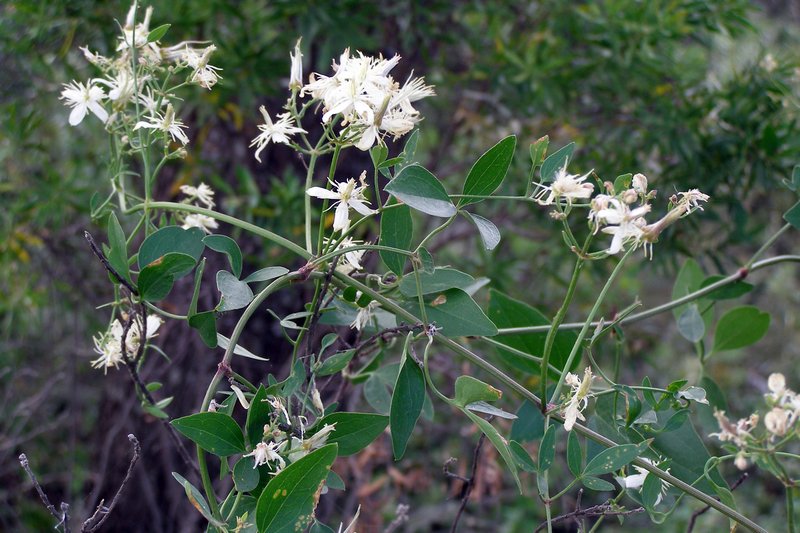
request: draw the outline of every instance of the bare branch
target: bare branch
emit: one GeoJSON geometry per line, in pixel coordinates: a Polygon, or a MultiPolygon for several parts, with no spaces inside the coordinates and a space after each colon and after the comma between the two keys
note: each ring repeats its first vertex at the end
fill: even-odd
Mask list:
{"type": "Polygon", "coordinates": [[[101,250],[98,246],[89,232],[85,230],[84,235],[90,246],[93,252],[98,258],[107,270],[116,278],[119,283],[123,285],[133,294],[138,296],[138,291],[122,276],[113,268],[101,250]]]}
{"type": "Polygon", "coordinates": [[[472,491],[476,477],[481,452],[486,436],[483,432],[481,435],[474,451],[472,468],[470,478],[465,481],[465,485],[463,489],[461,504],[455,517],[451,529],[451,533],[455,533],[457,530],[458,523],[465,509],[472,491]]]}
{"type": "MultiPolygon", "coordinates": [[[[549,522],[552,524],[569,520],[576,520],[587,517],[606,516],[626,516],[641,513],[645,511],[643,507],[627,510],[621,509],[606,503],[582,509],[576,509],[576,511],[555,517],[549,522]]],[[[548,522],[546,521],[538,526],[534,533],[536,533],[547,528],[548,522]]]]}
{"type": "Polygon", "coordinates": [[[81,533],[89,533],[95,531],[102,526],[118,502],[121,495],[125,487],[131,478],[132,473],[135,466],[139,460],[141,455],[141,448],[138,440],[133,434],[129,434],[128,438],[133,447],[133,453],[125,477],[108,507],[103,506],[104,500],[101,500],[95,511],[83,524],[81,529],[81,533]]]}
{"type": "Polygon", "coordinates": [[[22,453],[18,458],[21,465],[30,479],[40,498],[43,503],[48,510],[59,522],[56,527],[64,522],[64,517],[58,513],[56,509],[52,504],[38,481],[29,465],[29,462],[26,454],[22,453]]]}

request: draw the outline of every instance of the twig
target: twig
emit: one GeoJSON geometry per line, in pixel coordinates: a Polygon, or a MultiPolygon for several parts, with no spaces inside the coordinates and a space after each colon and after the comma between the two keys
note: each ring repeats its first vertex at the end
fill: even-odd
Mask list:
{"type": "Polygon", "coordinates": [[[455,533],[457,530],[457,526],[467,504],[474,485],[482,447],[485,441],[485,434],[482,432],[474,452],[472,468],[470,478],[466,480],[463,492],[461,504],[452,524],[451,533],[455,533]]]}
{"type": "Polygon", "coordinates": [[[353,349],[356,355],[357,354],[371,344],[376,342],[379,340],[386,340],[386,339],[419,329],[423,328],[423,324],[416,324],[414,325],[403,325],[391,328],[387,328],[381,331],[358,343],[353,349]]]}
{"type": "Polygon", "coordinates": [[[111,266],[111,265],[88,231],[84,231],[84,235],[94,253],[102,263],[107,270],[117,279],[119,283],[123,285],[133,294],[138,296],[138,290],[134,287],[111,266]]]}
{"type": "MultiPolygon", "coordinates": [[[[622,510],[608,504],[601,504],[583,509],[579,509],[570,513],[555,517],[549,522],[552,524],[572,519],[600,516],[626,516],[641,513],[645,511],[644,507],[628,510],[622,510]]],[[[546,521],[538,526],[534,533],[537,533],[547,527],[548,522],[546,521]]]]}
{"type": "Polygon", "coordinates": [[[25,453],[21,453],[18,458],[21,465],[30,479],[41,500],[52,516],[56,518],[60,522],[56,525],[56,529],[60,525],[64,525],[65,531],[69,530],[67,525],[63,515],[60,515],[56,509],[52,504],[41,486],[37,480],[31,468],[30,468],[28,459],[25,453]]]}
{"type": "Polygon", "coordinates": [[[407,522],[409,518],[408,513],[410,509],[410,505],[404,504],[398,504],[395,512],[396,516],[389,525],[385,528],[384,533],[392,533],[396,530],[400,528],[403,524],[407,522]]]}
{"type": "MultiPolygon", "coordinates": [[[[695,526],[697,519],[712,508],[708,505],[694,512],[691,516],[689,523],[688,522],[686,533],[691,533],[695,526]]],[[[730,491],[735,491],[743,482],[749,478],[749,473],[748,475],[745,471],[742,475],[731,487],[730,491]]]]}
{"type": "Polygon", "coordinates": [[[338,262],[341,256],[336,255],[331,262],[329,270],[325,276],[323,285],[319,296],[316,300],[309,324],[308,330],[306,336],[306,353],[311,354],[312,335],[313,329],[316,325],[320,312],[321,306],[329,287],[338,262]]]}
{"type": "Polygon", "coordinates": [[[109,506],[107,507],[103,506],[104,500],[101,500],[95,511],[83,524],[81,529],[81,533],[89,533],[94,531],[101,527],[115,507],[124,489],[131,477],[134,468],[140,458],[141,452],[141,448],[138,440],[133,434],[129,434],[128,438],[133,447],[133,453],[125,476],[109,506]]]}

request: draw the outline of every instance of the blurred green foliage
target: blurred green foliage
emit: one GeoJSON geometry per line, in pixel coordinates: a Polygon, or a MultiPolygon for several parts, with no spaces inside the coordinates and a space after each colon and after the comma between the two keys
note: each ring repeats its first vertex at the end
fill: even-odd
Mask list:
{"type": "MultiPolygon", "coordinates": [[[[764,228],[794,200],[774,193],[799,158],[797,28],[788,20],[774,21],[757,14],[759,6],[744,0],[656,0],[544,1],[396,2],[255,0],[178,0],[155,4],[154,24],[171,23],[170,40],[205,39],[219,47],[213,63],[223,68],[223,81],[212,92],[186,91],[185,119],[192,134],[191,157],[165,172],[159,194],[169,198],[181,183],[209,182],[223,197],[221,209],[299,240],[302,229],[302,170],[287,150],[270,149],[264,165],[258,165],[247,147],[256,130],[258,104],[281,105],[289,70],[288,52],[301,35],[307,71],[326,71],[344,47],[404,56],[404,65],[437,85],[438,97],[423,105],[421,161],[444,180],[460,181],[477,155],[508,133],[517,133],[523,146],[548,133],[555,148],[574,139],[579,145],[574,171],[593,169],[606,180],[626,172],[644,172],[663,196],[697,185],[714,198],[704,218],[669,242],[673,250],[688,252],[719,251],[717,266],[725,268],[738,247],[757,248],[764,228]]],[[[0,371],[4,394],[18,398],[52,379],[51,373],[68,373],[72,389],[58,383],[50,392],[65,403],[37,404],[36,417],[50,416],[61,424],[49,433],[26,432],[36,425],[30,409],[0,420],[0,444],[0,458],[8,465],[24,446],[47,472],[58,472],[65,460],[49,449],[58,430],[87,438],[91,428],[75,427],[62,415],[70,406],[97,414],[98,381],[87,376],[92,306],[106,290],[82,238],[83,229],[92,228],[88,207],[93,193],[107,194],[106,137],[97,123],[75,130],[67,125],[68,112],[57,99],[62,83],[95,75],[77,47],[106,53],[114,49],[118,26],[109,21],[125,17],[128,2],[61,1],[9,1],[0,6],[0,67],[8,74],[0,84],[0,203],[0,371]],[[24,388],[13,377],[31,370],[24,388]],[[90,383],[78,397],[71,392],[78,383],[90,383]]],[[[506,240],[492,256],[478,249],[471,234],[460,235],[463,269],[490,276],[501,291],[525,281],[520,260],[535,257],[545,273],[558,280],[563,257],[540,242],[553,230],[542,211],[525,208],[513,211],[485,201],[479,211],[496,222],[506,240]]],[[[37,528],[37,507],[18,503],[23,497],[15,471],[0,473],[0,529],[37,528]]],[[[77,476],[54,478],[64,494],[79,493],[102,443],[86,439],[91,452],[68,452],[77,476]]],[[[525,190],[527,162],[520,151],[505,188],[515,195],[525,190]]],[[[242,246],[253,265],[277,264],[276,252],[255,242],[242,246]]],[[[534,518],[520,507],[508,519],[511,530],[534,518]]],[[[532,287],[530,300],[547,300],[544,288],[532,287]]],[[[344,161],[345,168],[360,168],[361,161],[344,161]]],[[[626,289],[639,286],[628,279],[626,289]]]]}

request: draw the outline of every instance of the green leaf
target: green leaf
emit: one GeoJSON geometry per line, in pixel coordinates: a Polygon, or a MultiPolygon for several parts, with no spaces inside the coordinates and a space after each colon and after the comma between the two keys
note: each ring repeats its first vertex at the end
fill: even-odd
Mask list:
{"type": "MultiPolygon", "coordinates": [[[[481,309],[467,293],[460,289],[455,288],[439,293],[431,294],[425,303],[428,321],[435,322],[441,329],[441,334],[450,338],[465,336],[492,336],[497,334],[497,329],[493,322],[487,318],[481,309]]],[[[415,301],[404,302],[403,307],[415,315],[419,315],[419,304],[415,301]]]]}
{"type": "Polygon", "coordinates": [[[612,447],[602,451],[589,462],[584,470],[583,474],[588,476],[605,474],[613,472],[628,464],[641,454],[647,448],[648,442],[640,444],[625,444],[612,447]]]}
{"type": "Polygon", "coordinates": [[[385,186],[384,190],[412,208],[433,216],[444,217],[452,217],[457,211],[446,191],[437,178],[422,166],[415,164],[403,168],[392,181],[385,186]]]}
{"type": "Polygon", "coordinates": [[[679,333],[686,339],[692,343],[696,343],[703,339],[705,335],[705,325],[696,303],[690,303],[677,320],[677,325],[679,333]]]}
{"type": "Polygon", "coordinates": [[[517,485],[519,491],[522,493],[522,486],[518,474],[517,464],[505,440],[494,427],[489,422],[477,415],[467,410],[462,410],[481,430],[498,451],[512,475],[517,485]]]}
{"type": "Polygon", "coordinates": [[[379,374],[373,373],[364,384],[364,389],[363,391],[365,399],[369,405],[379,413],[388,415],[390,413],[392,397],[388,389],[389,385],[383,380],[379,374]]]}
{"type": "Polygon", "coordinates": [[[615,194],[619,194],[624,191],[631,187],[632,177],[632,173],[626,173],[615,178],[614,183],[614,188],[615,194]]]}
{"type": "MultiPolygon", "coordinates": [[[[145,239],[138,251],[138,263],[140,270],[157,259],[168,253],[183,253],[194,258],[195,262],[199,260],[205,246],[202,242],[205,234],[201,229],[197,228],[184,229],[179,226],[167,226],[160,229],[145,239]]],[[[188,267],[185,272],[177,273],[176,279],[192,270],[188,267]]]]}
{"type": "Polygon", "coordinates": [[[216,348],[218,344],[216,326],[216,311],[206,311],[208,312],[198,313],[190,316],[188,320],[190,327],[197,330],[200,335],[203,342],[210,348],[216,348]]]}
{"type": "Polygon", "coordinates": [[[164,24],[152,30],[148,33],[147,40],[148,43],[152,43],[158,41],[164,37],[168,30],[171,26],[171,24],[164,24]]]}
{"type": "MultiPolygon", "coordinates": [[[[698,263],[692,258],[687,259],[679,272],[672,290],[672,300],[676,300],[696,291],[700,288],[705,276],[698,263]]],[[[684,304],[673,309],[673,313],[676,320],[678,320],[689,304],[684,304]]],[[[694,303],[699,306],[701,302],[695,301],[694,303]]]]}
{"type": "Polygon", "coordinates": [[[260,384],[255,394],[250,402],[250,407],[247,411],[247,416],[245,424],[245,431],[251,448],[263,440],[264,426],[270,422],[271,405],[266,401],[267,395],[266,390],[262,384],[260,384]]]}
{"type": "Polygon", "coordinates": [[[237,491],[242,492],[250,492],[258,486],[259,480],[259,472],[255,465],[253,456],[239,458],[233,469],[232,476],[237,491]]]}
{"type": "Polygon", "coordinates": [[[549,143],[549,136],[545,135],[530,145],[530,153],[532,168],[533,169],[541,165],[545,157],[549,143]]]}
{"type": "Polygon", "coordinates": [[[662,483],[661,479],[654,475],[647,473],[640,491],[643,505],[649,510],[651,510],[655,507],[656,502],[659,498],[662,487],[662,483]]]}
{"type": "Polygon", "coordinates": [[[186,495],[193,507],[199,511],[209,523],[218,526],[225,526],[223,524],[214,518],[208,504],[200,491],[178,473],[173,472],[172,475],[184,488],[186,495]]]}
{"type": "MultiPolygon", "coordinates": [[[[754,288],[752,284],[740,280],[722,287],[706,295],[705,298],[713,300],[722,300],[738,298],[749,292],[754,288]]],[[[702,289],[725,278],[721,275],[713,275],[706,278],[702,283],[700,287],[702,289]]]]}
{"type": "Polygon", "coordinates": [[[140,296],[143,300],[152,302],[161,300],[169,294],[176,278],[179,274],[193,267],[196,261],[193,257],[182,253],[167,253],[149,264],[142,269],[137,279],[137,287],[140,296]]]}
{"type": "MultiPolygon", "coordinates": [[[[539,311],[523,302],[514,299],[493,289],[491,289],[488,316],[498,328],[533,326],[542,326],[549,325],[549,320],[539,311]]],[[[543,354],[547,333],[539,333],[504,335],[497,339],[502,343],[525,353],[539,357],[543,354]]],[[[577,340],[577,334],[573,331],[566,330],[557,332],[552,349],[550,363],[556,367],[562,369],[574,344],[577,340]]],[[[498,348],[498,351],[506,361],[521,370],[532,373],[539,373],[539,364],[498,348]]],[[[571,370],[578,366],[579,362],[577,357],[571,370]]]]}
{"type": "Polygon", "coordinates": [[[320,377],[331,375],[337,373],[345,368],[349,364],[356,351],[351,349],[333,354],[322,362],[316,369],[315,374],[320,377]]]}
{"type": "Polygon", "coordinates": [[[284,267],[276,266],[278,267],[266,267],[255,272],[246,277],[243,281],[249,283],[268,281],[287,274],[290,271],[284,267]]]}
{"type": "Polygon", "coordinates": [[[206,265],[206,258],[203,258],[198,264],[195,270],[193,288],[192,296],[187,313],[188,317],[190,318],[197,313],[197,308],[202,280],[202,276],[206,265]]]}
{"type": "Polygon", "coordinates": [[[379,143],[369,150],[370,156],[374,167],[377,168],[387,159],[388,155],[388,148],[385,144],[379,143]]]}
{"type": "MultiPolygon", "coordinates": [[[[506,175],[513,159],[516,143],[516,136],[512,135],[505,138],[484,153],[474,164],[469,172],[463,187],[463,194],[471,196],[489,196],[500,186],[506,175]]],[[[480,198],[460,198],[459,207],[479,202],[480,198]]]]}
{"type": "Polygon", "coordinates": [[[384,415],[368,413],[337,412],[325,416],[314,425],[319,429],[326,424],[335,424],[335,430],[330,434],[327,443],[338,443],[338,456],[348,456],[359,452],[366,447],[382,434],[389,423],[389,417],[384,415]]]}
{"type": "MultiPolygon", "coordinates": [[[[252,359],[260,361],[268,361],[269,359],[257,355],[248,350],[239,344],[235,344],[233,350],[233,354],[252,359]]],[[[220,333],[217,333],[217,340],[218,346],[224,350],[227,350],[230,344],[230,339],[220,333]]]]}
{"type": "Polygon", "coordinates": [[[512,425],[510,438],[520,442],[527,442],[541,439],[544,433],[544,417],[541,411],[536,405],[526,399],[517,411],[517,416],[512,425]]]}
{"type": "Polygon", "coordinates": [[[396,170],[399,171],[403,168],[413,163],[416,153],[419,136],[419,130],[415,129],[408,137],[404,146],[403,152],[399,156],[400,161],[396,165],[396,170]]]}
{"type": "Polygon", "coordinates": [[[418,252],[419,260],[421,264],[422,271],[426,274],[433,274],[435,271],[435,265],[433,257],[427,249],[423,247],[420,247],[418,252]]]}
{"type": "Polygon", "coordinates": [[[245,307],[252,301],[254,296],[252,291],[247,283],[238,279],[229,272],[222,270],[217,272],[216,279],[217,287],[222,296],[216,310],[220,312],[228,311],[238,309],[245,307]]]}
{"type": "Polygon", "coordinates": [[[475,401],[465,405],[465,409],[469,410],[469,411],[481,413],[500,418],[511,420],[515,420],[518,416],[494,406],[484,401],[475,401]]]}
{"type": "Polygon", "coordinates": [[[539,447],[538,456],[539,473],[542,474],[552,466],[555,456],[556,433],[557,427],[556,425],[550,425],[545,432],[539,447]]]}
{"type": "Polygon", "coordinates": [[[425,395],[425,380],[422,369],[410,356],[406,355],[399,372],[392,397],[390,413],[390,421],[393,453],[395,460],[399,460],[404,454],[410,437],[421,413],[425,395]]]}
{"type": "Polygon", "coordinates": [[[719,319],[714,336],[713,352],[717,352],[745,347],[753,344],[762,338],[768,330],[770,322],[770,315],[753,306],[742,306],[728,311],[719,319]]]}
{"type": "Polygon", "coordinates": [[[478,215],[464,211],[462,211],[465,217],[471,221],[478,230],[482,242],[485,249],[490,251],[497,247],[501,239],[501,236],[499,231],[495,224],[489,220],[478,215]]]}
{"type": "Polygon", "coordinates": [[[115,214],[111,212],[108,219],[107,231],[110,250],[108,254],[108,260],[113,269],[126,280],[131,281],[129,269],[127,247],[127,243],[124,232],[115,214]]]}
{"type": "Polygon", "coordinates": [[[286,467],[271,480],[259,497],[256,509],[256,522],[259,531],[274,533],[293,533],[303,530],[311,524],[317,500],[316,494],[328,475],[330,468],[337,456],[337,444],[329,444],[309,454],[286,467]]]}
{"type": "Polygon", "coordinates": [[[583,466],[583,451],[576,432],[572,431],[569,433],[567,445],[567,461],[570,472],[576,477],[580,477],[583,466]]]}
{"type": "MultiPolygon", "coordinates": [[[[407,205],[400,205],[383,211],[381,215],[379,245],[407,250],[411,247],[413,233],[413,222],[410,209],[407,205]]],[[[407,256],[399,253],[381,250],[379,255],[388,268],[398,276],[402,276],[405,267],[407,256]]],[[[398,203],[396,199],[390,199],[387,205],[392,206],[398,203]]]]}
{"type": "Polygon", "coordinates": [[[510,451],[518,467],[527,472],[531,473],[536,472],[537,468],[535,462],[525,448],[519,443],[513,440],[511,440],[508,445],[510,451]]]}
{"type": "Polygon", "coordinates": [[[590,476],[585,476],[581,478],[581,483],[588,489],[595,491],[614,491],[615,489],[614,485],[609,482],[599,478],[590,476]]]}
{"type": "Polygon", "coordinates": [[[552,182],[557,171],[568,165],[576,146],[574,142],[572,142],[558,150],[546,158],[542,164],[540,176],[543,183],[552,182]]]}
{"type": "Polygon", "coordinates": [[[225,414],[217,412],[202,412],[173,420],[171,424],[176,430],[208,452],[218,456],[223,457],[245,452],[244,439],[241,430],[233,418],[225,414]]]}
{"type": "Polygon", "coordinates": [[[208,235],[203,239],[203,243],[210,249],[227,255],[233,273],[238,279],[241,275],[242,269],[242,253],[237,243],[229,237],[222,235],[208,235]]]}
{"type": "MultiPolygon", "coordinates": [[[[443,291],[454,288],[464,289],[468,287],[475,281],[473,277],[463,272],[450,268],[435,268],[432,274],[420,273],[421,291],[423,295],[443,291]]],[[[399,286],[401,293],[407,297],[413,297],[417,295],[417,285],[415,276],[406,276],[401,282],[399,286]]]]}
{"type": "Polygon", "coordinates": [[[458,406],[463,408],[474,402],[486,401],[490,402],[499,400],[502,395],[501,391],[471,376],[462,375],[456,379],[455,386],[455,402],[458,406]]]}
{"type": "Polygon", "coordinates": [[[785,213],[784,212],[783,218],[796,229],[800,229],[800,201],[793,206],[785,213]]]}

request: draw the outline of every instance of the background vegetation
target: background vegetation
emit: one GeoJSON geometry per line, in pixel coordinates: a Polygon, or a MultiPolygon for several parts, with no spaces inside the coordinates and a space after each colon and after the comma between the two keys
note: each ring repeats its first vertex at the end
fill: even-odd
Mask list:
{"type": "MultiPolygon", "coordinates": [[[[399,79],[413,71],[437,86],[438,97],[424,101],[418,159],[442,179],[462,177],[475,157],[506,134],[515,133],[523,146],[547,133],[553,147],[577,140],[576,168],[610,179],[625,172],[644,172],[661,194],[698,185],[714,199],[703,216],[687,221],[658,246],[655,259],[630,271],[619,285],[620,294],[637,293],[647,306],[667,299],[681,258],[694,255],[708,274],[732,272],[781,223],[780,214],[796,201],[779,186],[800,160],[798,129],[798,14],[791,3],[753,3],[742,0],[471,2],[337,2],[179,0],[155,5],[155,25],[171,22],[170,39],[203,38],[215,43],[224,81],[211,92],[186,93],[192,142],[189,159],[164,171],[157,197],[176,196],[180,184],[210,183],[221,195],[220,210],[288,235],[302,232],[303,170],[287,149],[271,148],[260,165],[247,146],[256,133],[259,104],[276,109],[283,99],[291,46],[302,35],[307,68],[323,71],[346,46],[371,54],[403,55],[399,79]]],[[[72,502],[74,512],[82,516],[117,487],[128,463],[127,433],[139,435],[145,455],[126,497],[108,523],[109,531],[196,531],[201,523],[168,472],[181,470],[180,460],[157,419],[141,413],[126,374],[90,370],[91,334],[104,328],[105,313],[93,308],[112,294],[83,238],[83,230],[97,231],[103,222],[89,219],[91,197],[107,191],[105,136],[99,127],[72,129],[58,97],[62,83],[91,76],[78,46],[109,53],[119,28],[108,22],[125,15],[127,2],[49,1],[9,1],[0,6],[0,62],[5,73],[0,100],[0,404],[0,530],[45,530],[53,525],[20,470],[16,458],[24,450],[53,498],[72,502]]],[[[460,485],[442,475],[442,466],[451,455],[459,459],[453,469],[466,474],[476,438],[465,425],[434,416],[414,438],[407,458],[395,465],[387,440],[345,463],[346,497],[323,500],[320,517],[351,516],[359,502],[364,506],[360,531],[382,531],[395,517],[398,503],[410,505],[406,531],[447,529],[458,505],[460,485]]],[[[485,202],[480,209],[500,226],[504,243],[490,254],[480,249],[471,230],[456,223],[447,231],[448,248],[471,273],[492,278],[495,286],[552,315],[565,277],[563,247],[552,247],[553,228],[544,211],[519,205],[511,212],[485,202]]],[[[758,277],[752,301],[782,310],[767,339],[749,351],[734,352],[711,363],[715,378],[728,396],[732,413],[748,413],[760,399],[768,373],[780,370],[797,387],[797,275],[788,266],[758,277]]],[[[195,409],[217,361],[194,334],[172,323],[162,331],[159,343],[169,358],[151,358],[142,374],[184,394],[168,410],[178,416],[195,409]]],[[[465,531],[527,531],[543,517],[535,496],[521,497],[505,482],[493,451],[486,451],[463,525],[465,531]]],[[[656,375],[665,368],[696,376],[698,369],[692,348],[666,319],[628,329],[619,346],[637,374],[656,375]],[[654,339],[668,340],[669,351],[651,351],[654,339]]],[[[285,346],[269,315],[250,327],[245,345],[270,356],[269,372],[284,377],[285,346]]],[[[744,512],[769,528],[779,490],[764,480],[750,479],[739,489],[744,512]]],[[[237,235],[250,266],[289,265],[278,249],[237,235]]],[[[524,192],[528,162],[520,157],[505,183],[510,195],[524,192]]],[[[369,161],[349,156],[339,167],[355,176],[369,161]]],[[[692,508],[662,529],[683,530],[692,508]]],[[[441,363],[441,373],[466,373],[456,362],[441,363]]],[[[355,406],[364,400],[357,386],[345,398],[355,406]]],[[[798,248],[791,238],[777,243],[776,252],[798,248]]],[[[709,512],[704,529],[726,525],[709,512]]],[[[282,293],[286,310],[301,295],[282,293]]],[[[627,525],[645,525],[648,519],[631,517],[627,525]]],[[[223,317],[221,329],[232,327],[233,317],[223,317]]],[[[716,428],[701,418],[706,434],[716,428]]],[[[217,295],[208,293],[206,309],[217,295]]]]}

